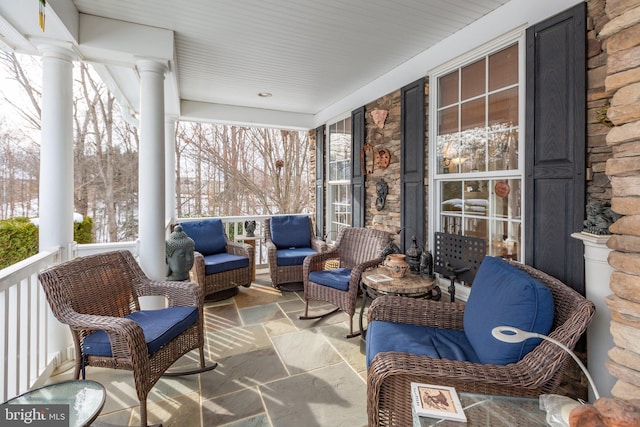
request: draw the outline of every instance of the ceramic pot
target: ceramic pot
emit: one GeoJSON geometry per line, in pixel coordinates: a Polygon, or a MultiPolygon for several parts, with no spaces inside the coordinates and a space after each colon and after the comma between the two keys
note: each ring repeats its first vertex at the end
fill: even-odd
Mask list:
{"type": "Polygon", "coordinates": [[[383,266],[389,270],[391,276],[396,278],[400,278],[404,276],[409,267],[408,263],[405,260],[405,254],[389,254],[383,263],[383,266]]]}

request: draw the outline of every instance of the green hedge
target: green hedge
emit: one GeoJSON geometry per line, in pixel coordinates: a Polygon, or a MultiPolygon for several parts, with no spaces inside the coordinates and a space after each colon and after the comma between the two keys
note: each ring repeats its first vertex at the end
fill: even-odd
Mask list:
{"type": "MultiPolygon", "coordinates": [[[[28,218],[21,217],[4,220],[0,220],[0,270],[38,253],[38,227],[32,224],[28,218]]],[[[92,231],[93,223],[92,219],[85,216],[82,223],[74,223],[74,240],[80,244],[92,243],[92,231]]]]}

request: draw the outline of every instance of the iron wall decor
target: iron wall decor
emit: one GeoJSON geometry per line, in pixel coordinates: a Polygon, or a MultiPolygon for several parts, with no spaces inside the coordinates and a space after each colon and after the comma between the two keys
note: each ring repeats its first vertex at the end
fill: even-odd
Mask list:
{"type": "Polygon", "coordinates": [[[384,207],[386,203],[386,199],[388,192],[388,186],[385,181],[381,179],[376,184],[376,192],[377,196],[375,204],[377,211],[381,211],[384,207]]]}

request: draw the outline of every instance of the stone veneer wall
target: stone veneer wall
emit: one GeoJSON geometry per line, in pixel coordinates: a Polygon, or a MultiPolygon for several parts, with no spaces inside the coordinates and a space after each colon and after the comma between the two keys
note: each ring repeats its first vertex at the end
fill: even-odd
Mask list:
{"type": "Polygon", "coordinates": [[[614,235],[608,240],[608,245],[612,250],[608,261],[613,270],[610,281],[610,287],[614,294],[607,298],[607,305],[612,309],[611,332],[616,346],[609,351],[608,371],[618,379],[612,390],[613,396],[623,398],[640,398],[640,24],[640,0],[607,0],[605,8],[608,20],[598,35],[605,48],[607,59],[605,91],[612,96],[607,115],[614,125],[606,135],[606,144],[612,148],[613,156],[606,162],[606,174],[611,178],[613,211],[624,215],[609,228],[614,235]]]}

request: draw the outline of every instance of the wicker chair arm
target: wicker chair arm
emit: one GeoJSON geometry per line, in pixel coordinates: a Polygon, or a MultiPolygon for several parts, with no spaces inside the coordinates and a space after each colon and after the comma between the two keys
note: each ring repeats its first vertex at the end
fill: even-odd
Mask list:
{"type": "Polygon", "coordinates": [[[321,253],[327,251],[328,246],[327,246],[326,242],[320,239],[312,239],[311,242],[311,248],[317,252],[321,253]]]}
{"type": "Polygon", "coordinates": [[[108,334],[111,343],[112,353],[113,357],[131,359],[133,355],[139,349],[145,349],[144,354],[148,360],[148,355],[146,343],[142,329],[139,324],[130,319],[118,317],[92,315],[77,313],[72,313],[65,318],[65,323],[69,325],[73,330],[84,331],[88,332],[102,330],[108,334]]]}
{"type": "Polygon", "coordinates": [[[239,256],[247,257],[253,259],[253,255],[254,247],[248,244],[230,241],[227,241],[227,253],[239,256]]]}
{"type": "Polygon", "coordinates": [[[357,277],[359,283],[362,273],[368,269],[375,267],[382,263],[383,259],[381,258],[374,258],[376,259],[369,260],[362,263],[358,264],[352,268],[351,276],[352,278],[357,277]]]}
{"type": "Polygon", "coordinates": [[[533,389],[543,386],[553,375],[550,368],[544,366],[532,370],[530,365],[521,361],[517,363],[505,365],[492,365],[433,358],[396,352],[384,352],[376,355],[370,365],[368,372],[369,397],[378,394],[383,383],[395,377],[403,377],[402,382],[419,382],[444,385],[455,383],[455,387],[459,391],[475,392],[476,382],[484,387],[488,384],[494,384],[497,390],[506,385],[533,389]]]}
{"type": "Polygon", "coordinates": [[[307,256],[304,261],[303,266],[304,276],[307,277],[308,273],[314,271],[319,271],[324,270],[324,265],[326,261],[332,259],[339,258],[339,254],[338,250],[331,250],[333,251],[323,252],[307,256]]]}
{"type": "Polygon", "coordinates": [[[368,321],[371,322],[375,320],[451,329],[463,330],[463,317],[465,304],[456,302],[452,303],[444,301],[436,301],[395,296],[382,296],[375,299],[371,305],[368,312],[368,321]]]}
{"type": "Polygon", "coordinates": [[[190,272],[190,279],[195,282],[199,284],[199,286],[203,289],[205,285],[205,273],[204,256],[200,253],[196,251],[194,254],[194,264],[190,272]]]}
{"type": "Polygon", "coordinates": [[[160,281],[146,280],[137,286],[137,290],[138,296],[163,296],[167,298],[169,307],[180,306],[198,306],[203,298],[202,291],[197,283],[177,281],[160,281]]]}

